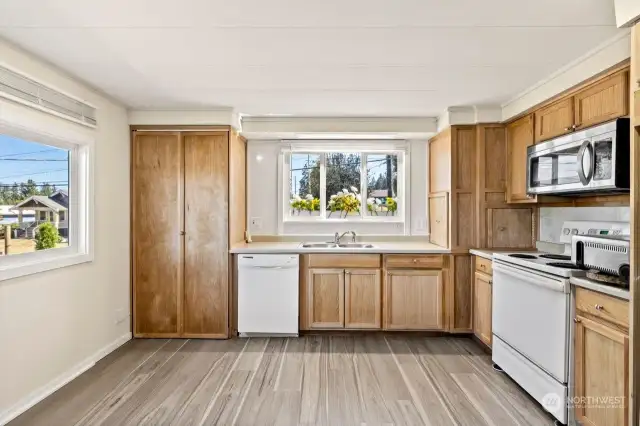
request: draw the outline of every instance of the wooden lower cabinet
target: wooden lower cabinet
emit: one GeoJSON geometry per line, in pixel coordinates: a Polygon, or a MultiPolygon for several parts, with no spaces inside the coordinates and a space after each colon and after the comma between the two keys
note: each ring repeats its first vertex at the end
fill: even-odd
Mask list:
{"type": "Polygon", "coordinates": [[[578,314],[575,320],[575,348],[574,352],[575,378],[574,404],[576,419],[584,426],[628,426],[627,404],[629,376],[629,335],[604,321],[597,321],[578,314]]]}
{"type": "Polygon", "coordinates": [[[385,278],[384,289],[384,302],[383,329],[388,330],[444,330],[443,311],[444,274],[442,270],[388,270],[385,278]]]}
{"type": "Polygon", "coordinates": [[[308,299],[307,303],[308,325],[309,329],[337,329],[344,328],[345,321],[344,312],[345,294],[344,290],[345,278],[344,269],[310,269],[309,272],[307,293],[308,299]]]}
{"type": "Polygon", "coordinates": [[[473,332],[480,340],[488,346],[491,346],[492,340],[492,276],[481,272],[475,272],[473,283],[473,332]]]}
{"type": "Polygon", "coordinates": [[[377,329],[381,328],[381,304],[382,300],[381,287],[381,273],[379,269],[347,269],[345,272],[345,311],[344,318],[345,328],[358,329],[377,329]]]}

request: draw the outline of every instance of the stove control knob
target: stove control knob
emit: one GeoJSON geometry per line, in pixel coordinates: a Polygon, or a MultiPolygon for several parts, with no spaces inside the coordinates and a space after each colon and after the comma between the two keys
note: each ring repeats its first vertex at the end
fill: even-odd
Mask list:
{"type": "Polygon", "coordinates": [[[563,230],[563,234],[565,235],[569,235],[571,231],[569,228],[564,228],[563,230]]]}
{"type": "Polygon", "coordinates": [[[571,235],[576,235],[578,234],[578,230],[577,228],[573,228],[571,232],[573,234],[571,235]]]}

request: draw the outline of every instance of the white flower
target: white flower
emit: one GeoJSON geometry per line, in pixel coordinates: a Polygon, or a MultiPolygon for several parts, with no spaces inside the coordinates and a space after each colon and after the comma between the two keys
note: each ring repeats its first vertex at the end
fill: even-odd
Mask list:
{"type": "Polygon", "coordinates": [[[335,195],[331,195],[330,199],[333,200],[338,196],[334,194],[335,195]]]}
{"type": "Polygon", "coordinates": [[[356,187],[352,186],[350,187],[351,189],[354,193],[358,193],[358,191],[356,187]]]}
{"type": "Polygon", "coordinates": [[[311,194],[307,194],[306,197],[307,200],[313,200],[313,195],[311,194]]]}
{"type": "MultiPolygon", "coordinates": [[[[343,192],[342,191],[338,191],[337,195],[338,197],[343,195],[343,192]]],[[[345,192],[347,192],[346,189],[345,192]]]]}
{"type": "Polygon", "coordinates": [[[367,200],[367,204],[370,205],[374,204],[375,202],[376,201],[372,198],[368,198],[367,200]]]}
{"type": "Polygon", "coordinates": [[[381,204],[382,204],[381,200],[377,199],[375,199],[376,204],[380,205],[381,204]]]}
{"type": "Polygon", "coordinates": [[[300,196],[296,194],[294,197],[294,198],[296,201],[300,201],[301,199],[301,197],[300,196]]]}
{"type": "Polygon", "coordinates": [[[343,188],[342,191],[344,193],[349,193],[349,191],[347,189],[343,188]]]}

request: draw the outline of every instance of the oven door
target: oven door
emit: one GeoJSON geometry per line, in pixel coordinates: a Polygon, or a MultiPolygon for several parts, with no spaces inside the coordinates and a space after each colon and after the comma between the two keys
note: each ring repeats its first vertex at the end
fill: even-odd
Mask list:
{"type": "Polygon", "coordinates": [[[493,260],[492,329],[493,334],[560,383],[568,383],[568,369],[570,289],[568,279],[561,278],[493,260]]]}
{"type": "Polygon", "coordinates": [[[546,194],[573,193],[587,190],[590,186],[594,172],[594,150],[590,139],[582,139],[574,140],[570,139],[562,139],[532,146],[528,152],[527,173],[527,192],[533,194],[546,194]]]}

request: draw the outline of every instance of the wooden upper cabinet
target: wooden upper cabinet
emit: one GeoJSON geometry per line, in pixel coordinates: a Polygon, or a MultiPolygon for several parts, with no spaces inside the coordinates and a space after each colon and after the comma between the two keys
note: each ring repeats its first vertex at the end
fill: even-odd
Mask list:
{"type": "Polygon", "coordinates": [[[228,258],[229,218],[227,208],[229,198],[228,183],[229,162],[227,133],[193,133],[184,134],[185,216],[184,278],[184,320],[183,337],[227,338],[228,330],[228,258]]]}
{"type": "MultiPolygon", "coordinates": [[[[640,21],[632,29],[632,43],[631,66],[631,71],[630,75],[631,79],[631,92],[636,92],[640,91],[640,21]]],[[[638,114],[640,111],[637,110],[636,113],[638,114]]]]}
{"type": "Polygon", "coordinates": [[[534,136],[535,143],[550,139],[573,131],[574,117],[574,102],[572,97],[568,97],[557,101],[549,105],[535,111],[534,116],[535,131],[534,136]]]}
{"type": "Polygon", "coordinates": [[[344,269],[310,269],[307,284],[307,311],[308,317],[307,324],[310,329],[327,329],[344,328],[344,306],[345,302],[344,293],[344,269]]]}
{"type": "Polygon", "coordinates": [[[177,337],[181,331],[182,305],[182,252],[183,238],[181,234],[183,227],[183,182],[182,177],[183,151],[179,133],[152,133],[136,132],[133,139],[132,166],[132,218],[134,225],[132,231],[134,335],[141,337],[177,337]]]}
{"type": "Polygon", "coordinates": [[[430,240],[431,243],[444,247],[449,247],[448,217],[449,207],[448,193],[447,192],[429,196],[428,203],[429,212],[430,240]]]}
{"type": "Polygon", "coordinates": [[[628,79],[629,73],[626,71],[621,71],[605,78],[585,88],[574,95],[574,129],[579,130],[629,114],[629,102],[628,79]]]}
{"type": "Polygon", "coordinates": [[[479,272],[475,272],[474,276],[473,295],[473,330],[475,335],[486,345],[491,346],[492,338],[492,280],[490,275],[479,272]]]}
{"type": "Polygon", "coordinates": [[[381,273],[379,269],[347,269],[345,272],[345,311],[344,316],[345,328],[362,329],[377,329],[381,328],[381,304],[382,294],[381,273]]]}
{"type": "Polygon", "coordinates": [[[394,329],[411,330],[440,330],[444,328],[443,313],[443,270],[388,270],[384,286],[384,329],[390,330],[394,329]]]}
{"type": "Polygon", "coordinates": [[[629,369],[629,339],[628,335],[606,324],[577,315],[576,319],[574,360],[575,372],[575,396],[578,402],[575,406],[576,419],[584,425],[595,426],[628,426],[628,416],[627,412],[629,369]],[[579,404],[583,400],[586,404],[579,404]]]}
{"type": "Polygon", "coordinates": [[[535,143],[534,138],[534,122],[533,115],[530,114],[515,121],[507,125],[507,203],[526,203],[535,202],[536,198],[527,194],[526,191],[527,183],[526,178],[527,172],[527,148],[535,143]]]}
{"type": "Polygon", "coordinates": [[[433,193],[445,191],[449,191],[451,187],[451,130],[447,129],[430,140],[428,145],[429,153],[429,193],[433,193]]]}
{"type": "Polygon", "coordinates": [[[535,215],[533,208],[496,208],[488,209],[487,214],[487,248],[530,248],[534,246],[535,242],[533,235],[533,222],[535,215]]]}

